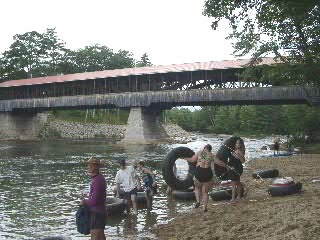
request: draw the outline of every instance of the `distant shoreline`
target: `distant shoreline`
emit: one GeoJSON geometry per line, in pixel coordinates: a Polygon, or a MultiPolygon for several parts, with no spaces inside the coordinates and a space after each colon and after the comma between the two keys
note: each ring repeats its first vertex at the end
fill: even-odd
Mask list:
{"type": "MultiPolygon", "coordinates": [[[[48,140],[55,139],[67,139],[76,140],[97,141],[118,142],[123,139],[126,128],[126,125],[115,125],[96,123],[84,123],[71,122],[60,120],[53,119],[49,121],[48,125],[44,127],[40,134],[40,139],[48,140]]],[[[175,124],[162,124],[167,133],[174,143],[186,143],[192,140],[191,134],[175,124]]]]}

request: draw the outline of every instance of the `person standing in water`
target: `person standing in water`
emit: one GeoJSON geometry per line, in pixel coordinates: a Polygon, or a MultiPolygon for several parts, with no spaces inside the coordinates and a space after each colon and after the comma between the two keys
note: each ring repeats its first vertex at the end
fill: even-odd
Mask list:
{"type": "Polygon", "coordinates": [[[212,147],[210,144],[206,144],[203,149],[197,152],[194,156],[190,158],[186,158],[187,161],[192,162],[196,162],[196,166],[194,178],[195,193],[196,201],[194,207],[197,208],[199,207],[201,202],[201,197],[203,200],[204,208],[204,212],[207,212],[208,198],[208,194],[209,188],[212,184],[213,177],[213,173],[211,168],[214,161],[214,156],[211,151],[212,151],[212,147]]]}
{"type": "Polygon", "coordinates": [[[275,138],[274,145],[274,156],[277,155],[279,155],[280,141],[281,140],[277,138],[276,140],[275,138]]]}
{"type": "Polygon", "coordinates": [[[90,230],[91,240],[105,240],[106,238],[104,232],[105,227],[106,223],[106,182],[104,176],[100,173],[101,164],[100,160],[93,157],[91,157],[88,162],[88,172],[92,178],[92,181],[90,187],[89,197],[81,200],[80,205],[86,204],[85,205],[89,206],[90,212],[90,230]]]}
{"type": "Polygon", "coordinates": [[[138,188],[140,189],[141,188],[140,183],[138,176],[134,167],[130,165],[128,167],[126,164],[126,160],[122,158],[119,162],[121,168],[117,173],[115,178],[116,182],[117,197],[119,197],[120,193],[120,186],[124,189],[125,198],[128,202],[127,207],[127,212],[129,215],[131,206],[132,205],[134,212],[134,214],[137,214],[137,194],[138,188]]]}
{"type": "Polygon", "coordinates": [[[142,175],[142,181],[144,182],[144,186],[146,190],[146,194],[145,196],[147,203],[148,210],[152,208],[153,195],[157,193],[157,185],[155,180],[155,176],[153,172],[145,166],[143,161],[139,161],[138,165],[137,166],[140,171],[141,171],[142,175]]]}

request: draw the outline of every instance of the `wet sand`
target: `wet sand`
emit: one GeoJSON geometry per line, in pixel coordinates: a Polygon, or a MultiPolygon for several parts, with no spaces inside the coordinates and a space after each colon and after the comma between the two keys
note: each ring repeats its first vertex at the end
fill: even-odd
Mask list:
{"type": "Polygon", "coordinates": [[[238,239],[254,240],[261,239],[273,239],[289,240],[294,239],[313,240],[320,239],[320,182],[313,182],[311,180],[320,179],[320,155],[295,155],[290,157],[274,158],[269,158],[254,160],[247,163],[247,168],[243,174],[241,180],[245,185],[248,190],[248,192],[240,202],[235,204],[224,204],[209,199],[208,212],[204,213],[202,209],[193,209],[188,213],[178,216],[173,220],[167,224],[155,226],[152,232],[160,239],[211,239],[215,240],[238,239]],[[252,173],[262,169],[278,169],[280,173],[280,177],[293,177],[295,181],[302,183],[302,192],[280,197],[273,197],[267,194],[267,190],[273,179],[256,180],[252,177],[252,173]]]}

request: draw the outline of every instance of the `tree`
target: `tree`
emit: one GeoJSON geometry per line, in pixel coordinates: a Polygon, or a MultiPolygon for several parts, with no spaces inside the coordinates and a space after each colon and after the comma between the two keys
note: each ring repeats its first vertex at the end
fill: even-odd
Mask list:
{"type": "Polygon", "coordinates": [[[65,61],[62,65],[63,73],[73,73],[88,72],[108,70],[115,69],[129,68],[134,67],[135,60],[132,53],[124,50],[120,50],[116,53],[111,49],[106,46],[99,45],[98,43],[93,45],[89,46],[75,50],[67,50],[65,53],[65,61]]]}
{"type": "Polygon", "coordinates": [[[112,59],[114,54],[112,49],[107,47],[96,44],[95,45],[87,46],[83,48],[79,49],[75,51],[70,50],[67,55],[68,63],[70,70],[75,73],[78,72],[89,72],[106,70],[111,68],[112,64],[112,59]]]}
{"type": "Polygon", "coordinates": [[[112,60],[112,64],[110,68],[111,69],[129,68],[130,68],[134,67],[135,63],[135,58],[134,60],[133,55],[131,52],[124,50],[120,50],[114,54],[112,60]]]}
{"type": "Polygon", "coordinates": [[[10,79],[25,78],[30,77],[30,78],[34,75],[38,75],[37,73],[40,68],[40,60],[44,54],[44,50],[42,48],[42,42],[41,44],[42,35],[36,31],[32,31],[21,35],[18,34],[14,36],[14,41],[11,45],[8,51],[4,51],[3,58],[4,68],[6,69],[5,76],[10,79]]]}
{"type": "Polygon", "coordinates": [[[47,75],[55,75],[61,73],[63,73],[61,67],[62,65],[65,61],[65,55],[67,51],[65,47],[65,42],[58,38],[57,35],[55,28],[52,29],[47,29],[47,31],[43,34],[42,39],[43,46],[46,52],[45,57],[42,62],[45,67],[44,71],[46,76],[47,75]]]}
{"type": "MultiPolygon", "coordinates": [[[[85,72],[99,71],[111,69],[130,68],[134,67],[136,62],[131,52],[124,50],[120,50],[116,52],[106,46],[102,46],[98,44],[91,45],[77,50],[72,50],[65,48],[65,42],[59,39],[54,28],[52,29],[47,29],[45,33],[39,33],[35,31],[15,35],[14,40],[9,49],[0,56],[0,77],[1,81],[45,76],[61,74],[65,74],[85,72]]],[[[142,58],[143,64],[151,64],[146,53],[142,58]]]]}
{"type": "Polygon", "coordinates": [[[148,55],[146,54],[148,53],[144,53],[141,57],[140,61],[137,62],[136,66],[139,67],[152,66],[151,60],[150,62],[148,55]]]}
{"type": "MultiPolygon", "coordinates": [[[[252,63],[257,63],[261,58],[271,54],[277,58],[283,63],[284,68],[279,68],[273,73],[276,77],[283,76],[293,81],[295,75],[287,71],[292,69],[299,71],[298,82],[316,82],[319,80],[320,48],[319,40],[320,32],[320,5],[319,0],[310,0],[306,1],[296,0],[226,0],[222,1],[218,0],[206,0],[203,14],[209,17],[213,17],[212,29],[217,29],[219,22],[223,19],[227,19],[233,32],[227,37],[235,40],[234,49],[234,54],[237,56],[252,55],[252,63]]],[[[265,72],[270,72],[271,67],[265,72]]]]}
{"type": "Polygon", "coordinates": [[[47,29],[45,33],[39,33],[35,31],[27,32],[23,34],[16,34],[14,37],[14,41],[8,50],[4,52],[1,61],[2,72],[1,73],[1,78],[6,79],[16,79],[37,77],[60,73],[59,68],[59,64],[63,61],[63,57],[65,49],[64,47],[65,43],[58,39],[56,35],[55,29],[47,29]]]}

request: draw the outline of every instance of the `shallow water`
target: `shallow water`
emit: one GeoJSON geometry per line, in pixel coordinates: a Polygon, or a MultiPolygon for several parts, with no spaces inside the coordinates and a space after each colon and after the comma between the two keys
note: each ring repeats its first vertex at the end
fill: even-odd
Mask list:
{"type": "MultiPolygon", "coordinates": [[[[82,191],[90,186],[90,179],[86,172],[87,166],[83,163],[89,156],[95,156],[104,161],[105,165],[102,171],[107,180],[107,194],[112,196],[112,191],[115,184],[114,179],[118,168],[115,161],[125,156],[129,161],[144,160],[147,166],[152,168],[156,174],[160,192],[155,197],[152,212],[145,209],[139,209],[137,216],[125,214],[108,219],[107,226],[105,232],[109,239],[153,239],[150,229],[156,224],[166,223],[180,213],[189,211],[192,207],[192,202],[184,201],[177,201],[167,196],[165,192],[166,188],[161,175],[161,164],[164,157],[171,149],[180,146],[186,146],[196,151],[208,143],[212,144],[213,150],[217,150],[220,145],[228,136],[196,135],[193,142],[186,144],[132,145],[127,146],[93,142],[61,141],[35,142],[0,142],[0,239],[39,239],[50,236],[62,236],[68,239],[88,239],[77,232],[75,224],[75,216],[82,191]]],[[[272,151],[261,151],[261,146],[273,143],[271,138],[263,139],[244,139],[247,150],[246,156],[249,161],[272,151]]],[[[184,165],[183,162],[177,165],[182,174],[184,165]]]]}

